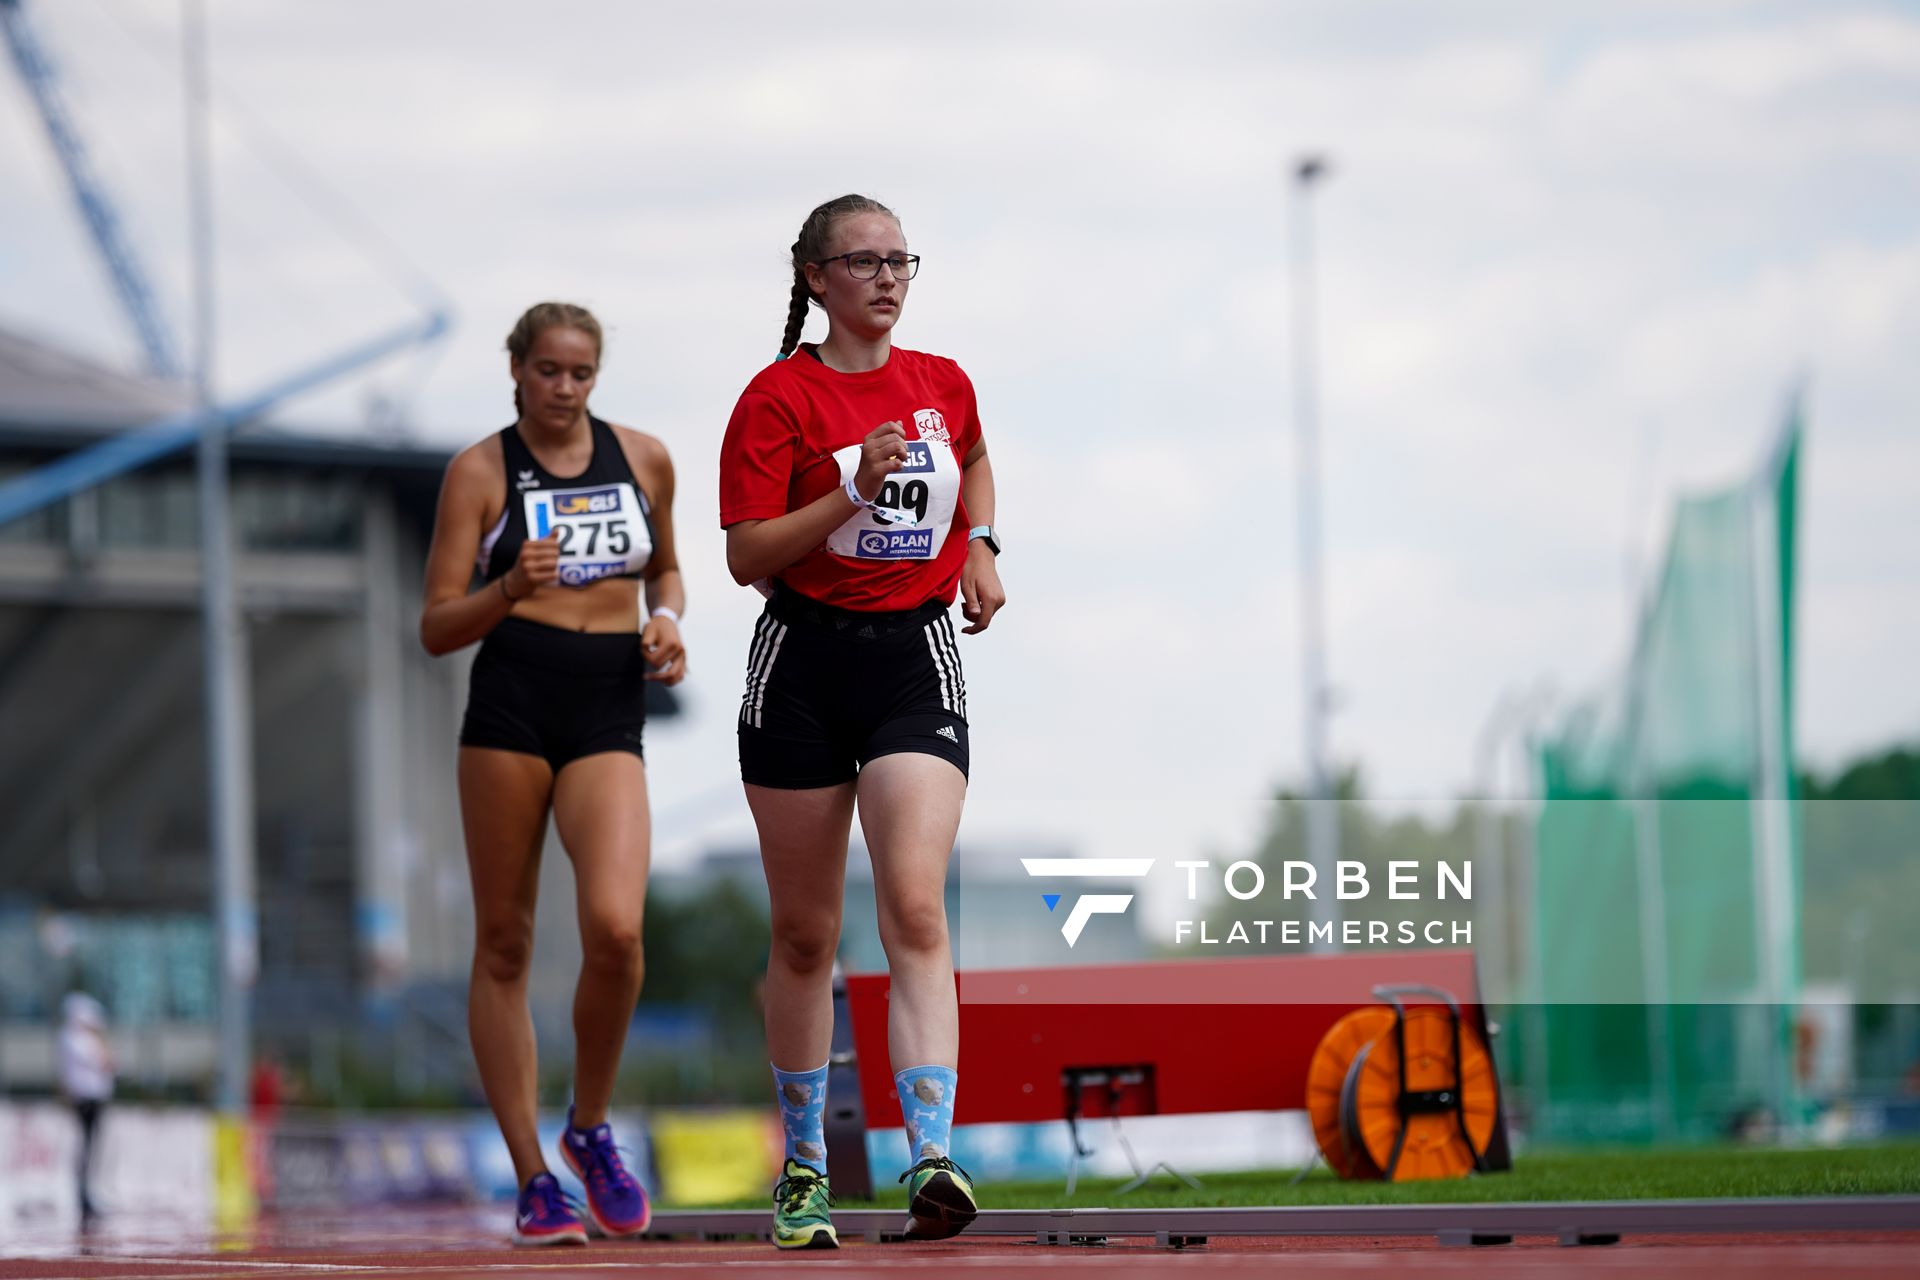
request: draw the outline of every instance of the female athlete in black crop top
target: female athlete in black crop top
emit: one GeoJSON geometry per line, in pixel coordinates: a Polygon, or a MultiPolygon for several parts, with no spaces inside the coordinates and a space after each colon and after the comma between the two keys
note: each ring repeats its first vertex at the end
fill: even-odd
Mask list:
{"type": "Polygon", "coordinates": [[[447,468],[427,569],[421,636],[436,656],[483,640],[473,665],[457,775],[477,914],[468,1021],[478,1069],[522,1187],[513,1238],[527,1244],[585,1241],[584,1223],[562,1195],[539,1150],[536,1128],[536,1054],[526,992],[539,861],[549,812],[575,871],[584,960],[572,1009],[577,1046],[574,1101],[559,1153],[588,1187],[587,1213],[607,1235],[636,1234],[647,1225],[647,1198],[622,1163],[605,1120],[642,973],[641,925],[650,847],[646,777],[641,751],[646,679],[677,684],[686,669],[678,622],[685,605],[672,528],[673,471],[664,446],[653,437],[590,417],[587,406],[601,357],[601,330],[584,308],[546,302],[527,311],[508,338],[518,420],[460,453],[447,468]]]}

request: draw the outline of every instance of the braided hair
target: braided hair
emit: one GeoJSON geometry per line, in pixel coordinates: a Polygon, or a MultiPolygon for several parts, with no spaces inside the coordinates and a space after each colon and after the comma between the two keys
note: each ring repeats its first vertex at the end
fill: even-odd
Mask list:
{"type": "MultiPolygon", "coordinates": [[[[506,348],[514,360],[524,362],[540,334],[550,327],[565,327],[579,329],[593,339],[597,355],[603,349],[603,335],[599,321],[585,308],[574,304],[548,301],[535,304],[521,315],[506,339],[506,348]]],[[[522,398],[517,384],[513,395],[516,414],[523,412],[522,398]]]]}
{"type": "Polygon", "coordinates": [[[790,252],[793,276],[786,326],[778,359],[786,359],[797,348],[807,315],[809,304],[819,305],[807,281],[805,267],[809,264],[817,264],[825,258],[834,226],[840,218],[854,214],[877,213],[899,221],[893,211],[872,198],[856,194],[847,194],[821,204],[808,215],[790,252]]]}

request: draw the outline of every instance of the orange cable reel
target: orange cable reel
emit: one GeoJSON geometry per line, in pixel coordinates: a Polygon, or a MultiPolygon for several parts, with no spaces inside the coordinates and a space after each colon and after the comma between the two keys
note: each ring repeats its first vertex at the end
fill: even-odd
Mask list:
{"type": "Polygon", "coordinates": [[[1370,1006],[1352,1010],[1340,1018],[1323,1036],[1310,1061],[1306,1087],[1307,1108],[1318,1147],[1329,1166],[1342,1179],[1378,1179],[1383,1175],[1361,1142],[1349,1140],[1341,1124],[1341,1095],[1351,1064],[1377,1036],[1392,1029],[1393,1012],[1385,1006],[1370,1006]]]}
{"type": "Polygon", "coordinates": [[[1309,1065],[1307,1097],[1316,1140],[1330,1167],[1343,1178],[1401,1181],[1462,1177],[1485,1166],[1484,1155],[1495,1130],[1499,1101],[1495,1066],[1479,1033],[1460,1016],[1456,1000],[1436,987],[1377,987],[1374,993],[1388,1004],[1353,1010],[1329,1028],[1309,1065]],[[1404,1007],[1398,997],[1409,994],[1431,996],[1446,1003],[1404,1007]]]}

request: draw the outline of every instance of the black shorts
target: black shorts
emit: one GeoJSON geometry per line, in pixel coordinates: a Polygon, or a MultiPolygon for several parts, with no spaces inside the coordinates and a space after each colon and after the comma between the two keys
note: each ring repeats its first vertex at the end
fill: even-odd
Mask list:
{"type": "Polygon", "coordinates": [[[571,760],[602,752],[623,751],[642,756],[646,666],[636,632],[582,633],[508,616],[485,638],[472,666],[469,699],[459,740],[463,746],[503,749],[545,758],[556,772],[571,760]]]}
{"type": "Polygon", "coordinates": [[[742,780],[748,783],[787,790],[834,786],[854,779],[860,767],[881,756],[907,752],[930,754],[950,761],[965,775],[970,765],[964,679],[947,605],[933,600],[917,609],[894,613],[855,612],[822,604],[780,587],[755,628],[738,728],[742,780]]]}

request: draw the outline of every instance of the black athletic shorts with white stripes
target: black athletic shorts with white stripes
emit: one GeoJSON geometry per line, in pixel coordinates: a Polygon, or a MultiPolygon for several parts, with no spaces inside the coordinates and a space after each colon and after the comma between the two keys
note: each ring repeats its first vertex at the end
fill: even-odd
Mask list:
{"type": "Polygon", "coordinates": [[[825,605],[778,584],[754,632],[738,729],[742,778],[746,783],[784,789],[824,788],[853,780],[861,767],[884,755],[912,752],[934,755],[953,763],[965,776],[970,762],[964,679],[947,605],[934,600],[914,610],[889,613],[858,612],[825,605]]]}

